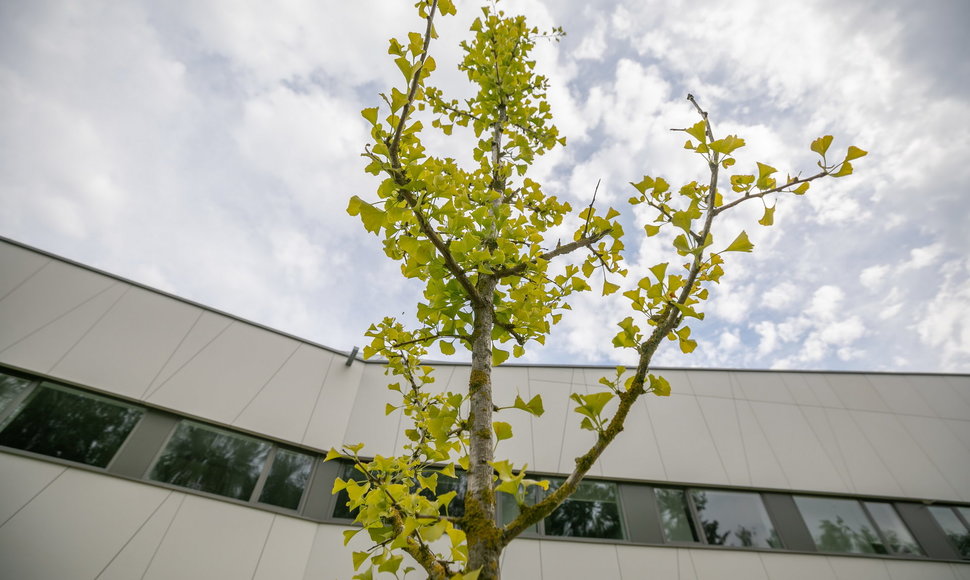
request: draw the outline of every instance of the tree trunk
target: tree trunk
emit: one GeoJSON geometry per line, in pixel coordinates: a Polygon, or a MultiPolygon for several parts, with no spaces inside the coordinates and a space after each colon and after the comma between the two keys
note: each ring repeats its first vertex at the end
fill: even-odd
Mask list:
{"type": "Polygon", "coordinates": [[[470,448],[469,478],[465,501],[465,513],[462,522],[467,537],[469,554],[468,570],[481,569],[480,580],[496,580],[500,577],[499,562],[501,551],[501,535],[496,523],[496,499],[492,488],[494,444],[492,426],[493,402],[491,385],[493,309],[493,294],[496,282],[493,276],[481,276],[477,290],[485,303],[476,308],[472,341],[472,364],[469,384],[470,404],[469,416],[470,448]]]}

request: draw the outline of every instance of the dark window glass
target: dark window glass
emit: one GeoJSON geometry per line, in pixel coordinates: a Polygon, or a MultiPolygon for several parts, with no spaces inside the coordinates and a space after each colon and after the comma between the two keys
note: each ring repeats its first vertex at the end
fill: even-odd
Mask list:
{"type": "MultiPolygon", "coordinates": [[[[518,505],[515,498],[510,494],[503,492],[497,493],[500,521],[501,525],[506,525],[512,522],[519,513],[518,505]]],[[[534,505],[538,501],[540,494],[544,493],[542,489],[537,486],[531,486],[525,491],[524,500],[526,505],[534,505]]],[[[531,533],[538,533],[538,524],[534,524],[524,531],[531,533]]]]}
{"type": "Polygon", "coordinates": [[[669,542],[697,542],[698,539],[695,532],[686,498],[685,491],[681,489],[655,488],[655,493],[657,500],[665,538],[669,542]]]}
{"type": "MultiPolygon", "coordinates": [[[[346,490],[341,490],[336,495],[333,517],[338,518],[355,519],[358,511],[357,509],[351,510],[348,506],[349,496],[346,490]]],[[[366,481],[366,476],[355,468],[354,464],[349,463],[345,463],[340,476],[344,481],[352,480],[360,482],[366,481]]]]}
{"type": "Polygon", "coordinates": [[[759,494],[753,493],[726,491],[692,490],[691,494],[707,544],[746,547],[778,548],[782,547],[780,539],[775,531],[759,494]]]}
{"type": "Polygon", "coordinates": [[[144,412],[140,409],[101,397],[48,384],[44,384],[27,398],[0,433],[0,445],[6,446],[99,467],[106,467],[144,412]]]}
{"type": "MultiPolygon", "coordinates": [[[[616,484],[612,482],[590,481],[586,480],[580,483],[576,491],[544,520],[544,531],[546,535],[619,539],[623,539],[623,529],[621,523],[616,484]]],[[[549,493],[562,486],[563,480],[550,480],[549,493]]]]}
{"type": "Polygon", "coordinates": [[[271,446],[268,442],[183,420],[161,454],[150,474],[151,479],[197,490],[243,500],[249,500],[271,446]]]}
{"type": "MultiPolygon", "coordinates": [[[[947,506],[929,506],[929,510],[958,552],[965,558],[970,558],[970,531],[967,527],[960,519],[951,507],[947,506]]],[[[970,511],[966,508],[959,508],[963,513],[970,511]]]]}
{"type": "Polygon", "coordinates": [[[863,510],[859,502],[855,500],[800,496],[795,496],[794,500],[806,523],[819,551],[853,553],[873,553],[886,554],[887,550],[871,522],[863,510]]]}
{"type": "Polygon", "coordinates": [[[259,498],[260,502],[290,509],[298,509],[303,493],[308,481],[313,465],[313,458],[303,453],[279,449],[276,454],[259,498]]]}
{"type": "Polygon", "coordinates": [[[921,549],[890,503],[880,502],[865,502],[866,507],[881,532],[891,552],[899,554],[924,554],[921,549]]]}
{"type": "Polygon", "coordinates": [[[32,381],[11,375],[0,373],[0,416],[2,416],[4,410],[28,388],[32,381]]]}

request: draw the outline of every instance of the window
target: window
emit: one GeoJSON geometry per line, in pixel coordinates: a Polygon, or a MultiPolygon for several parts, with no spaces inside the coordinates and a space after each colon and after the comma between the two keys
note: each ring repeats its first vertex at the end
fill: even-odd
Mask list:
{"type": "Polygon", "coordinates": [[[693,542],[738,547],[779,548],[783,546],[758,493],[748,492],[698,489],[654,488],[664,538],[668,543],[693,542]]]}
{"type": "MultiPolygon", "coordinates": [[[[552,536],[617,539],[625,539],[616,482],[585,480],[580,483],[575,492],[539,524],[528,529],[528,531],[552,536]]],[[[513,497],[506,493],[500,493],[498,499],[500,514],[500,521],[504,524],[511,522],[518,514],[518,509],[513,497]]],[[[536,486],[530,487],[526,493],[526,503],[532,505],[558,488],[565,480],[561,478],[549,478],[550,483],[548,492],[536,486]]]]}
{"type": "Polygon", "coordinates": [[[861,502],[850,499],[799,496],[794,499],[819,551],[850,553],[901,554],[922,554],[922,551],[891,505],[884,502],[861,502]]]}
{"type": "Polygon", "coordinates": [[[667,542],[697,542],[698,538],[693,525],[685,490],[681,489],[655,488],[655,494],[657,499],[664,535],[667,542]]]}
{"type": "MultiPolygon", "coordinates": [[[[579,485],[576,491],[543,521],[545,535],[594,538],[623,539],[624,535],[621,520],[617,486],[612,482],[584,480],[579,485]]],[[[547,494],[557,489],[565,481],[561,479],[550,479],[550,485],[547,494]]]]}
{"type": "Polygon", "coordinates": [[[312,456],[299,452],[281,449],[277,449],[259,498],[259,502],[294,510],[298,509],[312,470],[314,460],[312,456]]]}
{"type": "MultiPolygon", "coordinates": [[[[44,382],[33,390],[13,412],[0,432],[0,445],[103,468],[107,466],[143,414],[139,408],[102,397],[44,382]]],[[[0,383],[0,406],[8,404],[27,388],[21,380],[4,374],[0,383]]]]}
{"type": "Polygon", "coordinates": [[[697,513],[705,541],[709,544],[742,547],[782,548],[781,541],[772,524],[759,494],[747,492],[701,490],[693,489],[690,494],[697,513]]]}
{"type": "Polygon", "coordinates": [[[261,473],[272,445],[268,442],[193,422],[182,420],[148,476],[154,480],[237,499],[249,500],[261,473]]]}
{"type": "Polygon", "coordinates": [[[902,521],[891,504],[883,502],[864,502],[865,506],[878,528],[881,532],[890,553],[922,555],[922,550],[902,521]]]}
{"type": "Polygon", "coordinates": [[[929,506],[928,508],[933,517],[943,530],[954,547],[963,558],[970,558],[970,508],[964,507],[938,506],[929,506]]]}

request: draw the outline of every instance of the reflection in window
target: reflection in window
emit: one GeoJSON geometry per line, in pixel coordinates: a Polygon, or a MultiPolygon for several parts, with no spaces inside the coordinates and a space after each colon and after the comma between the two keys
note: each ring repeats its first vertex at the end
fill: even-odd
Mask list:
{"type": "Polygon", "coordinates": [[[690,511],[687,503],[685,491],[681,489],[655,488],[655,493],[657,500],[665,538],[669,542],[698,542],[690,516],[690,511]]]}
{"type": "MultiPolygon", "coordinates": [[[[106,467],[144,412],[140,409],[101,397],[79,392],[45,383],[31,394],[20,406],[0,434],[0,445],[99,467],[106,467]]],[[[3,382],[7,386],[14,384],[13,390],[19,387],[15,383],[3,382]]]]}
{"type": "Polygon", "coordinates": [[[882,534],[890,552],[898,554],[914,554],[921,555],[923,552],[890,503],[880,502],[865,502],[866,508],[882,534]]]}
{"type": "Polygon", "coordinates": [[[262,469],[271,446],[268,442],[183,420],[178,427],[148,476],[154,480],[237,499],[249,500],[262,469]]]}
{"type": "Polygon", "coordinates": [[[707,544],[745,547],[782,548],[781,542],[769,518],[759,494],[753,493],[726,491],[692,490],[691,494],[707,544]]]}
{"type": "Polygon", "coordinates": [[[887,550],[872,523],[866,515],[858,501],[853,500],[817,497],[795,496],[794,500],[806,523],[817,547],[820,551],[850,553],[873,553],[886,554],[887,550]]]}
{"type": "Polygon", "coordinates": [[[259,498],[259,502],[295,510],[298,508],[309,478],[313,464],[313,458],[306,454],[288,450],[278,449],[270,469],[259,498]]]}
{"type": "Polygon", "coordinates": [[[970,527],[968,527],[970,520],[966,520],[966,516],[970,516],[970,509],[961,507],[956,510],[948,506],[929,506],[928,509],[943,530],[954,547],[960,554],[963,558],[970,558],[970,527]],[[963,522],[956,512],[958,511],[965,517],[963,522]]]}
{"type": "MultiPolygon", "coordinates": [[[[581,481],[576,491],[544,520],[544,530],[546,535],[616,539],[623,539],[623,529],[621,523],[616,484],[612,482],[592,481],[581,481]]],[[[560,480],[550,480],[549,492],[554,491],[564,482],[560,480]]]]}
{"type": "Polygon", "coordinates": [[[30,385],[32,381],[11,375],[0,373],[0,417],[6,408],[24,392],[25,392],[30,385]]]}

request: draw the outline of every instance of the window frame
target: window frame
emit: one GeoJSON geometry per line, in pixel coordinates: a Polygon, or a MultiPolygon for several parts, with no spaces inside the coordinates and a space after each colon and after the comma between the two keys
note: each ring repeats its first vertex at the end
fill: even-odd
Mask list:
{"type": "Polygon", "coordinates": [[[213,498],[266,509],[291,515],[302,514],[309,495],[308,491],[314,482],[314,477],[321,461],[319,454],[276,442],[267,438],[248,434],[188,417],[179,416],[161,442],[154,456],[139,479],[174,490],[178,490],[213,498]],[[152,478],[151,473],[164,454],[179,428],[183,424],[188,424],[208,430],[240,438],[257,440],[266,443],[270,446],[251,491],[246,498],[238,498],[183,486],[178,484],[152,478]],[[275,460],[277,452],[282,449],[311,457],[311,468],[297,508],[292,509],[259,500],[275,460]]]}
{"type": "Polygon", "coordinates": [[[7,368],[0,367],[0,373],[27,380],[28,384],[27,388],[12,399],[4,409],[0,409],[0,434],[27,409],[32,401],[45,390],[61,393],[102,403],[116,407],[138,411],[140,414],[103,466],[74,459],[57,456],[26,449],[0,444],[0,450],[33,458],[39,458],[69,466],[89,469],[100,472],[111,472],[116,459],[120,456],[143,420],[148,415],[148,408],[142,405],[90,390],[76,387],[40,377],[28,377],[18,373],[10,372],[7,368]]]}

